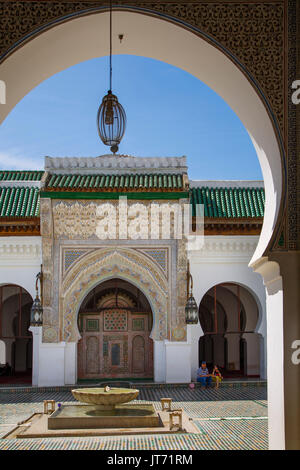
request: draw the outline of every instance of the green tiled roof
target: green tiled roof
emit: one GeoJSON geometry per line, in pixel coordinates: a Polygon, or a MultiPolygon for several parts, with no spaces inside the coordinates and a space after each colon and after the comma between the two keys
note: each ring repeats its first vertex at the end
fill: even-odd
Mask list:
{"type": "Polygon", "coordinates": [[[40,203],[39,194],[39,188],[33,187],[0,187],[0,217],[35,217],[39,216],[39,207],[40,203]]]}
{"type": "MultiPolygon", "coordinates": [[[[190,189],[190,201],[192,205],[193,216],[195,212],[195,204],[204,204],[204,217],[215,218],[262,218],[264,214],[265,193],[263,188],[213,188],[204,186],[190,189]]],[[[48,180],[48,187],[54,191],[60,190],[70,190],[74,188],[78,191],[85,191],[91,188],[99,192],[116,191],[120,188],[131,191],[135,191],[148,189],[174,191],[182,191],[183,179],[181,175],[95,175],[49,175],[48,180]]],[[[40,200],[38,187],[27,187],[25,182],[23,186],[0,186],[0,217],[39,217],[40,200]]],[[[42,177],[43,172],[7,172],[1,171],[0,178],[8,180],[15,176],[15,181],[22,181],[21,177],[28,179],[23,181],[37,181],[42,177]]]]}
{"type": "Polygon", "coordinates": [[[44,173],[44,171],[0,171],[0,181],[40,181],[44,173]]]}
{"type": "Polygon", "coordinates": [[[131,191],[164,191],[182,191],[184,187],[183,174],[135,174],[113,175],[69,175],[53,174],[48,177],[45,186],[45,190],[48,191],[63,190],[68,191],[72,190],[81,191],[116,191],[120,190],[131,191]]]}
{"type": "Polygon", "coordinates": [[[220,218],[263,217],[264,213],[265,194],[263,188],[251,188],[247,187],[243,188],[222,188],[199,187],[190,189],[190,193],[193,215],[196,215],[195,204],[204,204],[204,216],[207,217],[220,218]]]}

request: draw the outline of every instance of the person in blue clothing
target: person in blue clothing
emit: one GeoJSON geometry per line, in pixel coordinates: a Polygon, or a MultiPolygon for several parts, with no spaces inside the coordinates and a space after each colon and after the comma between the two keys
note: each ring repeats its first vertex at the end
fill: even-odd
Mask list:
{"type": "Polygon", "coordinates": [[[197,371],[197,382],[200,382],[202,386],[202,388],[209,387],[211,386],[212,378],[211,374],[209,374],[209,372],[206,366],[206,362],[204,361],[202,361],[201,366],[197,371]]]}

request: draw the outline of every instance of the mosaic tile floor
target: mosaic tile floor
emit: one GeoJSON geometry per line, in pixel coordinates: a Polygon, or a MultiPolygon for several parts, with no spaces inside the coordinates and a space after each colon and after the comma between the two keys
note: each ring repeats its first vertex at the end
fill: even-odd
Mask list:
{"type": "Polygon", "coordinates": [[[198,450],[202,449],[255,450],[268,449],[267,425],[267,410],[266,387],[246,387],[227,389],[194,390],[179,388],[164,387],[163,389],[141,389],[138,402],[151,403],[159,410],[161,397],[171,397],[176,407],[182,407],[187,414],[192,417],[202,434],[181,434],[141,436],[73,438],[23,439],[6,440],[1,438],[21,421],[36,412],[43,412],[43,400],[50,399],[66,404],[75,401],[71,393],[66,391],[50,392],[22,392],[10,393],[0,392],[0,450],[24,449],[29,450],[37,449],[52,450],[76,449],[131,450],[198,450]]]}

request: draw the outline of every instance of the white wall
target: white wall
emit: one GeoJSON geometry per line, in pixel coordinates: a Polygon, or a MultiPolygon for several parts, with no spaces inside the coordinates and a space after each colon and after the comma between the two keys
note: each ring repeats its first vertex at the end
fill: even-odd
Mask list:
{"type": "MultiPolygon", "coordinates": [[[[259,302],[260,316],[258,331],[265,338],[266,334],[265,291],[261,276],[253,272],[248,265],[257,243],[258,237],[248,236],[229,237],[221,236],[206,236],[203,249],[189,253],[190,267],[194,282],[194,288],[193,292],[198,305],[207,291],[215,285],[224,282],[234,282],[242,285],[249,289],[259,302]]],[[[20,285],[34,297],[35,293],[35,278],[40,269],[41,259],[41,237],[2,237],[0,241],[0,284],[12,283],[20,285]]],[[[203,333],[200,326],[191,326],[193,334],[188,337],[187,342],[154,342],[154,376],[156,382],[189,382],[195,376],[198,360],[198,339],[203,333]]],[[[38,334],[38,345],[33,357],[38,367],[34,373],[35,381],[40,385],[60,385],[77,383],[77,348],[75,343],[43,344],[38,334]]],[[[265,361],[266,351],[261,359],[261,376],[265,378],[265,361]]]]}
{"type": "Polygon", "coordinates": [[[36,276],[40,270],[41,262],[42,264],[41,247],[41,237],[37,236],[27,237],[0,237],[0,284],[15,284],[21,286],[35,299],[35,290],[36,276]]]}
{"type": "MultiPolygon", "coordinates": [[[[190,268],[194,284],[193,293],[198,306],[206,292],[217,284],[225,282],[231,282],[239,284],[245,287],[255,298],[258,304],[259,312],[258,326],[256,331],[266,338],[266,296],[265,289],[262,278],[259,274],[254,272],[248,265],[255,250],[259,236],[205,236],[203,249],[195,251],[190,251],[188,255],[190,262],[190,268]]],[[[260,372],[261,378],[266,378],[266,341],[264,341],[264,351],[260,359],[260,372]]]]}

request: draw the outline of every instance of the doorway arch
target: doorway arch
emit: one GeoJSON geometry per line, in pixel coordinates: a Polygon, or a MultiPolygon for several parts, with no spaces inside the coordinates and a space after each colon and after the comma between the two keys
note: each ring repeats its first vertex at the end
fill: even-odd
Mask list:
{"type": "MultiPolygon", "coordinates": [[[[265,183],[266,199],[266,207],[263,227],[257,248],[252,260],[256,261],[262,257],[278,235],[279,228],[278,215],[282,213],[285,202],[286,184],[286,174],[284,152],[276,120],[262,91],[252,77],[238,60],[222,46],[206,34],[188,25],[162,14],[156,16],[142,9],[127,8],[123,10],[119,8],[114,12],[114,29],[125,35],[122,44],[115,40],[114,49],[115,54],[130,54],[143,56],[163,61],[187,71],[208,85],[223,98],[240,118],[248,132],[258,155],[265,183]]],[[[59,20],[36,32],[6,58],[0,66],[2,79],[10,85],[7,95],[7,104],[0,107],[0,122],[2,122],[13,107],[31,90],[45,79],[77,63],[107,54],[108,22],[108,12],[98,9],[79,13],[59,20]]]]}
{"type": "Polygon", "coordinates": [[[229,282],[216,285],[210,289],[203,297],[199,306],[199,318],[204,334],[199,340],[199,362],[205,360],[211,368],[215,363],[220,367],[225,377],[260,377],[263,364],[263,350],[262,345],[263,337],[257,332],[260,321],[259,306],[256,299],[248,289],[236,283],[229,282]]]}
{"type": "Polygon", "coordinates": [[[12,284],[0,285],[0,338],[2,354],[0,360],[0,366],[5,357],[5,362],[8,366],[8,371],[1,378],[2,382],[11,383],[31,383],[32,373],[32,335],[29,330],[30,322],[30,313],[33,300],[31,296],[25,289],[18,285],[12,284]]]}
{"type": "Polygon", "coordinates": [[[153,342],[150,336],[153,321],[151,307],[146,297],[141,290],[129,282],[118,278],[113,278],[99,284],[90,291],[81,304],[78,315],[78,326],[81,336],[77,346],[78,350],[78,379],[109,378],[153,378],[153,342]]]}

